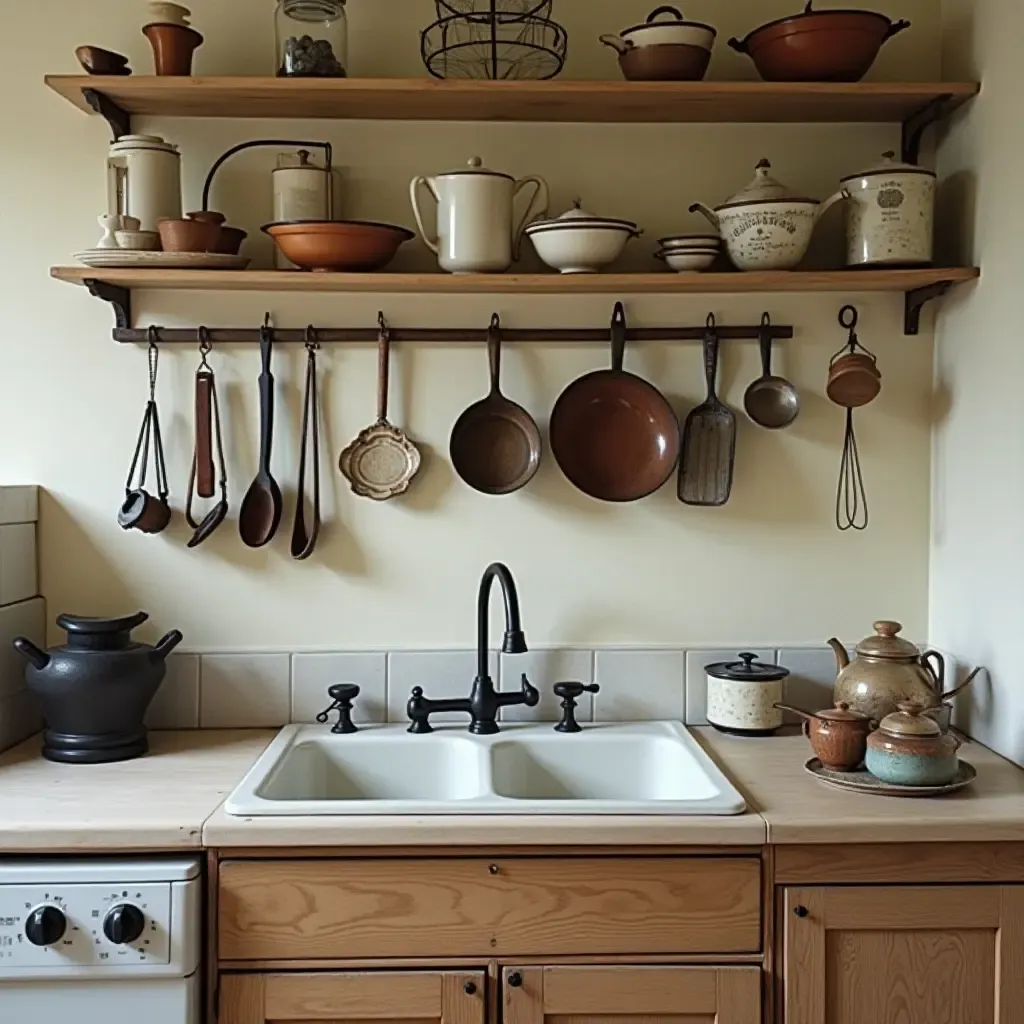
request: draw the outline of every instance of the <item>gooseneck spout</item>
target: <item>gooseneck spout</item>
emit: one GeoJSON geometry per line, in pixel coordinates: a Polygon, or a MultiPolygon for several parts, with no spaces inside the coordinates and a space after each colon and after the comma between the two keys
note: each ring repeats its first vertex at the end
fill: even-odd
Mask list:
{"type": "Polygon", "coordinates": [[[431,714],[439,712],[465,712],[471,716],[469,732],[479,735],[490,735],[498,732],[497,715],[502,707],[515,705],[536,706],[540,699],[539,691],[531,685],[524,673],[521,678],[521,685],[518,691],[497,692],[489,674],[488,655],[488,632],[489,600],[494,579],[498,579],[503,595],[506,622],[502,650],[505,654],[522,654],[528,650],[521,624],[518,595],[513,577],[508,567],[501,563],[492,563],[485,571],[481,579],[478,595],[477,636],[477,672],[469,698],[433,700],[424,696],[422,687],[414,687],[406,708],[411,724],[408,730],[413,733],[428,733],[433,731],[429,719],[431,714]]]}
{"type": "Polygon", "coordinates": [[[850,663],[848,652],[842,643],[836,637],[826,641],[836,655],[837,670],[841,671],[847,667],[850,663]]]}

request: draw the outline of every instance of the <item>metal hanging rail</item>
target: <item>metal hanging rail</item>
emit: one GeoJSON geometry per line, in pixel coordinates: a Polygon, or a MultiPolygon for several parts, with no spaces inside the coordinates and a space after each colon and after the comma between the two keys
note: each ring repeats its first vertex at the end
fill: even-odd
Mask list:
{"type": "MultiPolygon", "coordinates": [[[[502,326],[502,341],[516,343],[606,343],[609,338],[609,328],[510,328],[502,326]]],[[[487,328],[414,328],[390,327],[390,341],[400,343],[483,344],[487,337],[487,328]]],[[[188,329],[156,327],[152,329],[114,329],[114,340],[127,344],[197,344],[198,329],[188,329]]],[[[627,340],[637,342],[701,341],[706,333],[706,327],[684,327],[631,328],[627,332],[627,340]]],[[[314,328],[319,343],[377,343],[380,328],[341,328],[314,328]]],[[[207,328],[204,333],[214,345],[259,343],[260,328],[207,328]]],[[[717,325],[716,333],[721,340],[758,340],[763,329],[759,324],[735,326],[717,325]]],[[[274,329],[274,342],[286,344],[304,344],[307,339],[306,329],[274,329]]],[[[773,340],[791,340],[795,334],[792,327],[773,324],[769,329],[773,340]]]]}

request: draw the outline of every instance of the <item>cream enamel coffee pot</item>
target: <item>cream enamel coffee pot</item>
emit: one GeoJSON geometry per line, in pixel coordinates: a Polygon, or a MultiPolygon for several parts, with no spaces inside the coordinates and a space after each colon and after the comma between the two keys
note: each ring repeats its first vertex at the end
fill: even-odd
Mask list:
{"type": "Polygon", "coordinates": [[[441,269],[455,274],[478,273],[499,273],[508,270],[518,253],[524,229],[533,220],[547,215],[549,203],[548,186],[542,178],[531,176],[516,180],[510,175],[485,168],[479,157],[472,157],[466,168],[432,177],[417,177],[411,184],[410,192],[414,215],[423,241],[437,255],[441,269]],[[419,188],[425,187],[437,204],[437,235],[433,238],[425,227],[419,200],[419,188]],[[535,192],[522,218],[516,222],[514,208],[516,197],[530,185],[535,186],[535,192]]]}
{"type": "Polygon", "coordinates": [[[177,148],[159,136],[143,135],[126,135],[113,142],[110,148],[107,164],[108,172],[108,214],[128,216],[138,219],[141,231],[156,232],[161,219],[182,219],[181,158],[177,148]]]}

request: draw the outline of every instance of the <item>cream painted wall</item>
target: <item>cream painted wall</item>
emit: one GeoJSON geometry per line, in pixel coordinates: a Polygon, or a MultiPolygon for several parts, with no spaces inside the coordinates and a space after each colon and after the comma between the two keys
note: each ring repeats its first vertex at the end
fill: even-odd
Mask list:
{"type": "MultiPolygon", "coordinates": [[[[325,353],[325,534],[313,562],[297,565],[286,556],[290,514],[273,549],[250,553],[238,541],[233,521],[201,550],[186,551],[183,520],[157,539],[121,533],[114,519],[145,399],[145,353],[111,344],[109,311],[81,290],[47,280],[47,268],[96,240],[95,217],[105,205],[106,126],[77,112],[41,85],[44,72],[75,71],[72,48],[85,40],[125,51],[142,72],[151,66],[139,29],[144,5],[116,0],[41,0],[4,9],[3,26],[17,42],[0,65],[6,157],[0,164],[5,253],[0,421],[4,430],[3,480],[37,481],[50,492],[41,512],[42,582],[52,609],[100,613],[145,606],[159,627],[180,626],[191,649],[466,645],[473,640],[475,582],[487,561],[504,558],[518,577],[532,643],[704,644],[817,642],[834,633],[859,638],[880,615],[899,617],[920,637],[927,619],[931,338],[904,339],[898,296],[859,296],[863,341],[879,355],[886,382],[883,397],[857,421],[872,507],[872,528],[863,536],[838,534],[832,519],[844,416],[822,396],[828,358],[845,340],[834,319],[845,296],[646,298],[628,302],[634,324],[701,323],[710,309],[724,322],[756,322],[763,309],[798,330],[776,361],[803,391],[806,412],[792,432],[761,433],[741,417],[734,498],[723,511],[681,507],[671,487],[631,508],[598,505],[572,490],[549,457],[531,488],[506,500],[480,497],[459,484],[446,459],[448,433],[459,412],[487,389],[485,353],[465,347],[406,347],[395,353],[393,414],[426,450],[424,472],[407,499],[381,506],[350,497],[334,467],[339,450],[373,417],[373,347],[337,348],[325,353]]],[[[442,171],[479,152],[493,167],[547,176],[558,212],[579,195],[592,210],[636,219],[648,229],[623,266],[650,269],[654,238],[697,225],[684,211],[692,200],[720,201],[747,182],[757,159],[768,154],[785,182],[821,197],[898,140],[894,127],[454,125],[138,119],[136,130],[164,133],[184,150],[186,208],[195,208],[204,172],[224,148],[260,134],[330,137],[346,170],[345,214],[411,223],[406,184],[414,174],[442,171]]],[[[398,324],[482,326],[495,308],[510,325],[597,325],[607,322],[612,303],[603,299],[284,296],[142,293],[136,304],[140,323],[255,325],[268,307],[281,325],[373,323],[379,305],[398,324]]],[[[196,61],[199,73],[266,73],[272,68],[271,2],[194,0],[195,22],[208,38],[196,61]]],[[[432,10],[427,0],[350,0],[354,74],[419,75],[417,31],[432,10]]],[[[544,422],[559,392],[574,377],[607,362],[605,347],[509,347],[505,389],[544,422]]],[[[214,353],[226,402],[231,488],[236,505],[254,472],[256,351],[214,353]]],[[[617,75],[613,56],[593,41],[598,33],[642,20],[649,3],[558,0],[558,13],[571,32],[570,77],[617,75]]],[[[916,23],[882,55],[875,78],[924,79],[938,74],[938,0],[895,0],[886,11],[916,23]]],[[[269,218],[269,152],[229,164],[217,183],[213,203],[254,235],[249,250],[260,264],[271,256],[257,226],[269,218]]],[[[181,506],[189,460],[189,391],[196,354],[168,348],[162,355],[160,391],[176,506],[181,506]]],[[[699,346],[637,346],[626,362],[662,386],[683,416],[703,395],[699,346]]],[[[279,350],[275,366],[280,398],[274,471],[287,486],[294,478],[302,353],[279,350]]],[[[714,20],[726,38],[793,9],[793,2],[718,4],[706,0],[686,6],[690,16],[714,20]]],[[[727,346],[723,392],[734,408],[758,371],[756,344],[727,346]]],[[[749,63],[721,46],[712,72],[719,78],[751,77],[749,63]]],[[[814,260],[836,261],[841,228],[838,216],[824,225],[814,260]]],[[[419,243],[408,246],[397,268],[430,266],[419,243]]]]}
{"type": "Polygon", "coordinates": [[[940,149],[940,167],[947,180],[948,229],[963,258],[980,261],[985,274],[976,287],[963,290],[949,303],[941,324],[936,360],[937,420],[935,431],[931,573],[930,637],[938,647],[954,653],[963,664],[988,666],[991,678],[972,688],[970,700],[960,700],[972,735],[1024,764],[1024,696],[1019,665],[1019,644],[1024,613],[1024,537],[1021,527],[1024,504],[1024,409],[1019,392],[1024,376],[1024,311],[1021,304],[1020,245],[1024,221],[1017,198],[1024,151],[1019,100],[1024,83],[1018,44],[1024,33],[1024,8],[1013,0],[944,0],[946,76],[981,76],[983,95],[953,124],[940,149]]]}

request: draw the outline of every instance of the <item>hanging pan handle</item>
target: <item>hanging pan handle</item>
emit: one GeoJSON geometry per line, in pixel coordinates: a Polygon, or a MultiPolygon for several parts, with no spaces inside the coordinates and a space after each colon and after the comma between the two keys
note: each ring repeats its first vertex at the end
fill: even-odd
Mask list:
{"type": "Polygon", "coordinates": [[[627,326],[624,307],[621,302],[617,302],[614,309],[611,326],[612,370],[617,373],[622,372],[623,368],[627,326]]]}

